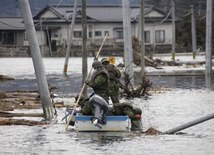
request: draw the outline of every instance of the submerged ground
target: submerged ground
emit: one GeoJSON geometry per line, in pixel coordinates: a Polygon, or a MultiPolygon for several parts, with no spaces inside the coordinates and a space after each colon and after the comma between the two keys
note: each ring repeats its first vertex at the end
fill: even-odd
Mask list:
{"type": "MultiPolygon", "coordinates": [[[[167,135],[148,135],[137,133],[78,133],[74,131],[70,127],[65,132],[65,122],[61,121],[62,117],[64,116],[65,108],[57,108],[58,115],[54,122],[49,125],[25,126],[0,126],[1,143],[0,150],[1,154],[74,154],[110,154],[114,155],[123,153],[125,155],[132,154],[175,155],[185,154],[194,155],[202,155],[200,154],[212,155],[214,151],[214,124],[213,119],[182,131],[183,134],[167,135]]],[[[152,76],[151,79],[156,87],[167,87],[167,91],[156,92],[147,98],[137,98],[129,100],[121,97],[121,101],[127,101],[135,107],[141,108],[143,112],[142,118],[144,131],[151,127],[156,129],[162,132],[198,118],[213,113],[214,105],[213,100],[214,92],[205,88],[204,85],[205,81],[203,76],[160,77],[152,76]]],[[[81,87],[81,58],[71,58],[69,62],[68,70],[68,75],[66,78],[63,74],[64,58],[46,58],[44,62],[48,79],[51,84],[59,88],[53,91],[64,98],[72,99],[70,98],[80,92],[81,87]]],[[[36,90],[37,86],[31,58],[0,58],[1,63],[0,68],[2,74],[14,77],[14,81],[0,82],[1,90],[6,91],[21,89],[29,89],[36,90]]],[[[42,109],[15,110],[15,112],[32,112],[41,113],[42,109]]],[[[38,120],[38,118],[32,118],[32,120],[38,120]]],[[[90,64],[93,60],[92,58],[89,62],[90,64]]]]}

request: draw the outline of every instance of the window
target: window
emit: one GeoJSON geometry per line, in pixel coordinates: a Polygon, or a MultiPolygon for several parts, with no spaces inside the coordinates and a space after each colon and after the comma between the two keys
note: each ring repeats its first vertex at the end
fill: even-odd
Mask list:
{"type": "Polygon", "coordinates": [[[74,37],[79,38],[83,37],[82,36],[82,31],[74,31],[74,37]]]}
{"type": "Polygon", "coordinates": [[[0,30],[0,43],[2,40],[2,32],[0,30]]]}
{"type": "Polygon", "coordinates": [[[12,31],[3,31],[2,34],[2,44],[16,44],[16,32],[12,31]]]}
{"type": "Polygon", "coordinates": [[[89,32],[89,38],[92,38],[92,32],[89,32]]]}
{"type": "Polygon", "coordinates": [[[150,31],[144,31],[144,42],[146,43],[150,43],[150,31]]]}
{"type": "Polygon", "coordinates": [[[100,31],[95,31],[95,36],[102,36],[102,32],[100,31]]]}
{"type": "Polygon", "coordinates": [[[123,39],[123,30],[121,29],[117,29],[119,30],[115,30],[115,36],[116,34],[115,38],[118,39],[123,39]]]}
{"type": "Polygon", "coordinates": [[[165,31],[163,30],[156,30],[155,33],[155,42],[158,43],[164,43],[165,41],[165,31]]]}
{"type": "Polygon", "coordinates": [[[88,26],[89,32],[88,37],[91,38],[92,38],[92,25],[90,23],[88,26]]]}
{"type": "Polygon", "coordinates": [[[58,30],[51,30],[51,37],[54,38],[58,38],[58,30]]]}

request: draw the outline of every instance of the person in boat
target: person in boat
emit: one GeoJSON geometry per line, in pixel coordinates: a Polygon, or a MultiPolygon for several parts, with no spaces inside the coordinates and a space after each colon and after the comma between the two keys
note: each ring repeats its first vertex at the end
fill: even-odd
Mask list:
{"type": "MultiPolygon", "coordinates": [[[[80,107],[80,110],[77,112],[80,113],[83,115],[92,115],[93,114],[91,105],[89,103],[89,99],[91,98],[87,98],[82,94],[80,98],[79,103],[78,103],[80,107]]],[[[75,101],[76,103],[79,97],[79,94],[75,96],[75,101]]]]}
{"type": "MultiPolygon", "coordinates": [[[[84,95],[81,95],[79,102],[81,109],[81,110],[77,112],[80,113],[84,115],[92,115],[92,116],[91,120],[94,125],[99,128],[102,128],[102,125],[105,124],[106,124],[106,113],[107,113],[109,108],[107,101],[98,95],[94,94],[89,98],[85,98],[84,95]]],[[[79,97],[79,96],[78,94],[75,98],[76,103],[79,97]]]]}
{"type": "Polygon", "coordinates": [[[108,95],[109,95],[111,99],[113,104],[115,103],[119,103],[119,89],[121,85],[120,86],[119,80],[121,76],[121,72],[112,64],[110,64],[109,60],[106,58],[102,58],[104,59],[101,59],[102,66],[105,67],[109,74],[110,85],[109,86],[108,95]]]}
{"type": "Polygon", "coordinates": [[[91,80],[92,81],[87,81],[86,79],[85,83],[90,87],[93,88],[94,94],[96,94],[100,96],[106,100],[108,103],[109,98],[108,94],[107,91],[108,93],[109,83],[110,83],[109,80],[109,76],[108,72],[102,65],[100,61],[96,60],[92,63],[92,67],[96,70],[93,74],[91,80]]]}
{"type": "MultiPolygon", "coordinates": [[[[128,115],[131,120],[131,131],[137,131],[142,130],[142,125],[141,118],[142,110],[138,108],[133,108],[133,106],[128,103],[116,103],[112,106],[114,107],[109,107],[107,112],[105,111],[106,112],[104,116],[107,115],[107,116],[118,115],[128,115]]],[[[81,110],[77,112],[84,114],[82,115],[93,115],[93,107],[89,102],[90,98],[86,98],[82,95],[80,98],[79,103],[81,110]]],[[[79,96],[78,94],[75,98],[76,102],[79,96]]],[[[104,122],[105,124],[105,119],[104,122]]]]}
{"type": "Polygon", "coordinates": [[[141,118],[142,110],[139,108],[135,108],[131,105],[129,103],[125,103],[126,102],[122,103],[115,103],[112,108],[108,111],[107,115],[128,115],[131,120],[131,131],[141,131],[142,129],[142,123],[141,118]]]}

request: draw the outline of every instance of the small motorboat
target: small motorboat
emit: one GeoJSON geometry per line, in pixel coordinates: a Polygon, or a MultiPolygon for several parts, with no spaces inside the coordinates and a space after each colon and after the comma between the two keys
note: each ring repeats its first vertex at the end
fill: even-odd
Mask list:
{"type": "MultiPolygon", "coordinates": [[[[67,109],[66,112],[64,119],[66,120],[66,124],[68,124],[68,122],[67,117],[70,116],[69,119],[69,125],[73,126],[76,131],[83,132],[121,132],[138,130],[142,128],[142,124],[141,119],[133,120],[127,115],[106,115],[109,108],[109,106],[107,102],[101,97],[95,94],[89,99],[89,103],[93,110],[93,115],[84,115],[77,111],[79,110],[75,110],[71,118],[70,119],[73,109],[67,109]],[[135,125],[135,129],[133,128],[135,125]]],[[[140,112],[136,113],[136,114],[140,113],[140,117],[141,117],[141,109],[140,112]]]]}
{"type": "Polygon", "coordinates": [[[82,115],[78,113],[77,113],[75,117],[75,125],[74,125],[77,131],[82,132],[89,132],[93,131],[100,132],[100,131],[105,132],[122,132],[129,131],[130,129],[130,121],[128,116],[127,115],[119,116],[106,116],[106,123],[102,125],[102,127],[101,128],[94,125],[92,121],[91,122],[91,118],[93,118],[93,116],[82,115]]]}

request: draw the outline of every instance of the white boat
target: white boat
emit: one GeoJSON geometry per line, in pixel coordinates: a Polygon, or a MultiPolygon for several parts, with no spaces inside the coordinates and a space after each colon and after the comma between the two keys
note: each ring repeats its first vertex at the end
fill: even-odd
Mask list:
{"type": "MultiPolygon", "coordinates": [[[[136,130],[140,130],[142,128],[142,124],[141,119],[142,118],[137,118],[137,120],[133,120],[131,121],[129,117],[126,115],[107,115],[107,111],[109,110],[109,106],[107,102],[101,97],[95,94],[89,99],[89,103],[93,111],[93,116],[91,115],[83,115],[77,111],[75,110],[70,120],[69,125],[72,125],[76,131],[83,132],[123,132],[132,130],[132,131],[136,130]]],[[[74,109],[68,109],[67,108],[65,117],[62,119],[66,118],[66,124],[67,122],[67,116],[71,115],[73,110],[74,109]]],[[[135,108],[136,114],[136,116],[141,116],[141,110],[137,110],[137,112],[135,108]]]]}
{"type": "Polygon", "coordinates": [[[106,120],[107,120],[106,124],[104,124],[103,123],[102,128],[99,128],[94,125],[91,120],[92,116],[84,115],[80,115],[82,114],[77,113],[75,117],[75,129],[79,132],[121,132],[130,131],[130,121],[128,116],[127,115],[115,116],[106,116],[106,120]]]}

